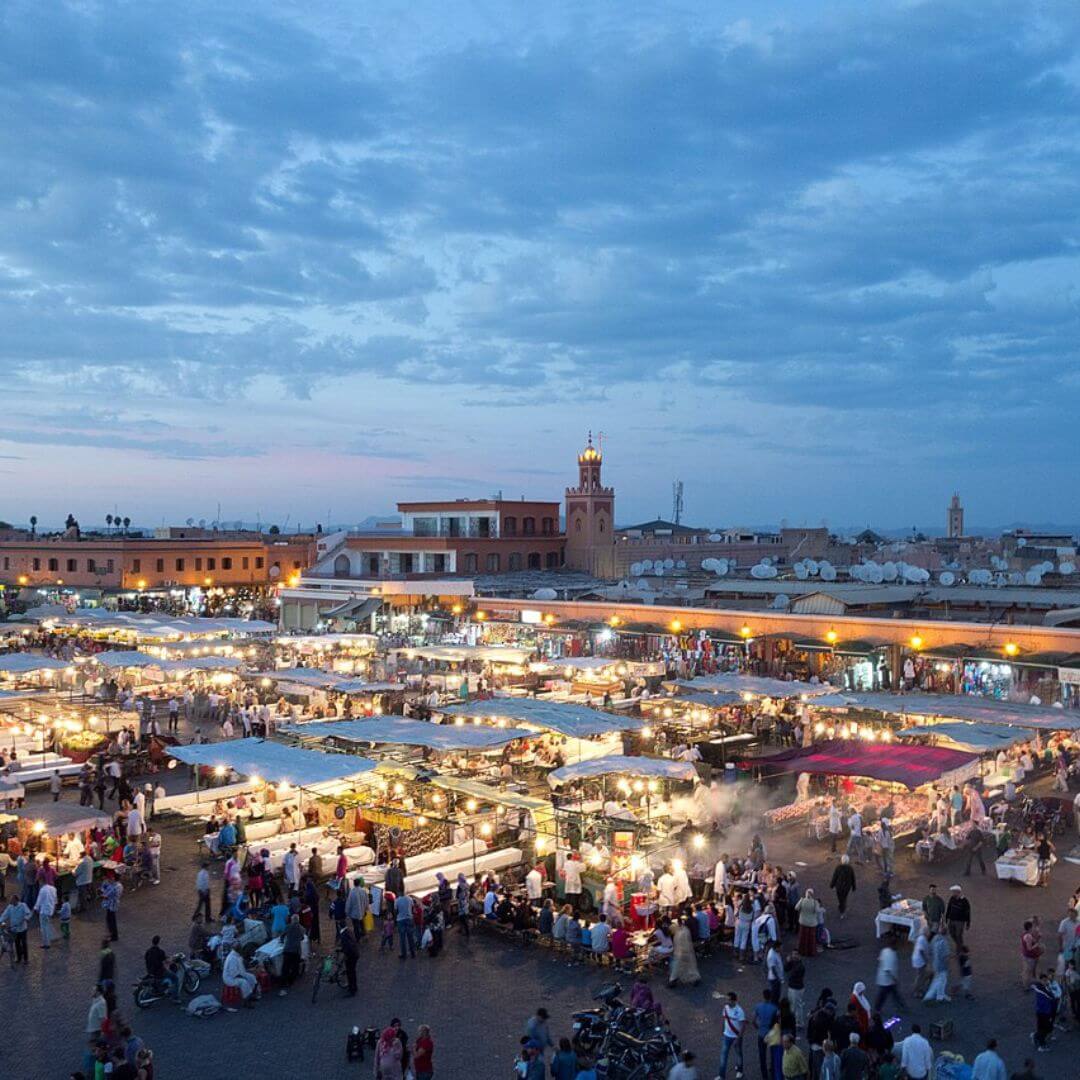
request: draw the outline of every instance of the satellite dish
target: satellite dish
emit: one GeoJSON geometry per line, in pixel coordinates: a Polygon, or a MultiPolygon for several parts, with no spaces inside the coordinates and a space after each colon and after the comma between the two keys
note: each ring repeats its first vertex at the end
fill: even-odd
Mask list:
{"type": "Polygon", "coordinates": [[[795,564],[793,569],[798,580],[806,580],[809,576],[807,569],[804,563],[800,561],[795,564]]]}
{"type": "Polygon", "coordinates": [[[835,567],[828,565],[824,565],[820,571],[820,576],[822,580],[831,582],[837,580],[837,573],[835,567]]]}
{"type": "Polygon", "coordinates": [[[881,584],[884,579],[884,572],[883,567],[875,563],[871,563],[867,569],[866,574],[866,580],[873,584],[881,584]]]}
{"type": "Polygon", "coordinates": [[[635,588],[640,591],[646,591],[649,589],[649,585],[647,581],[643,579],[638,579],[635,583],[635,588]]]}
{"type": "Polygon", "coordinates": [[[1025,583],[1030,586],[1039,586],[1041,583],[1041,574],[1036,569],[1032,569],[1027,571],[1024,577],[1025,583]]]}
{"type": "Polygon", "coordinates": [[[708,535],[707,540],[714,543],[718,542],[722,542],[723,538],[720,534],[712,533],[708,535]]]}
{"type": "Polygon", "coordinates": [[[675,560],[671,558],[667,558],[663,561],[663,565],[665,569],[670,569],[674,568],[675,564],[675,560]]]}
{"type": "Polygon", "coordinates": [[[1065,561],[1060,564],[1059,569],[1059,573],[1063,575],[1070,575],[1074,573],[1076,569],[1075,564],[1071,562],[1065,561]]]}
{"type": "Polygon", "coordinates": [[[654,576],[661,577],[664,575],[664,567],[662,563],[659,563],[653,567],[653,572],[654,576]]]}
{"type": "Polygon", "coordinates": [[[640,576],[643,569],[641,562],[633,562],[630,567],[630,572],[632,576],[640,576]]]}
{"type": "Polygon", "coordinates": [[[716,560],[714,558],[708,557],[701,561],[700,566],[701,570],[707,570],[712,571],[714,568],[716,560]]]}
{"type": "Polygon", "coordinates": [[[1011,571],[1008,575],[1008,580],[1010,585],[1017,586],[1024,584],[1024,574],[1019,571],[1011,571]]]}
{"type": "Polygon", "coordinates": [[[1017,537],[1017,547],[1025,547],[1027,544],[1027,539],[1024,537],[1017,537]]]}
{"type": "Polygon", "coordinates": [[[676,563],[676,568],[684,570],[687,568],[687,564],[685,560],[680,559],[676,563]]]}
{"type": "Polygon", "coordinates": [[[787,608],[790,604],[790,597],[786,594],[777,594],[774,598],[771,605],[773,608],[780,609],[787,608]]]}
{"type": "Polygon", "coordinates": [[[882,578],[886,581],[896,581],[898,574],[898,569],[896,563],[892,561],[886,561],[882,567],[882,578]]]}
{"type": "Polygon", "coordinates": [[[778,572],[775,567],[763,562],[760,562],[751,568],[750,573],[753,578],[761,580],[775,578],[778,572]]]}
{"type": "Polygon", "coordinates": [[[817,561],[813,559],[807,559],[804,564],[809,575],[813,576],[817,574],[820,568],[817,561]]]}
{"type": "Polygon", "coordinates": [[[558,595],[555,589],[547,587],[543,587],[534,591],[532,595],[534,599],[547,601],[556,600],[558,595]]]}
{"type": "Polygon", "coordinates": [[[716,563],[715,570],[718,575],[723,576],[727,574],[732,565],[728,559],[722,558],[715,560],[716,563]]]}
{"type": "Polygon", "coordinates": [[[939,579],[940,584],[945,587],[950,587],[954,585],[956,580],[954,573],[948,570],[940,572],[939,579]]]}
{"type": "Polygon", "coordinates": [[[650,559],[644,559],[640,564],[643,571],[647,571],[653,567],[653,561],[650,559]]]}
{"type": "Polygon", "coordinates": [[[1036,568],[1041,570],[1042,573],[1052,573],[1055,569],[1054,563],[1051,561],[1045,561],[1036,568]]]}

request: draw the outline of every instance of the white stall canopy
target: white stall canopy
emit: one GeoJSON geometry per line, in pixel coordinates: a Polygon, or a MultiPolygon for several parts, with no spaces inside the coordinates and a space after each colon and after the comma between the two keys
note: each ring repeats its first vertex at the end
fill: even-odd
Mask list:
{"type": "Polygon", "coordinates": [[[548,783],[554,788],[576,780],[614,774],[637,777],[660,778],[695,782],[700,778],[692,763],[663,758],[611,755],[565,766],[555,770],[548,775],[548,783]]]}
{"type": "Polygon", "coordinates": [[[168,748],[168,753],[176,759],[192,765],[228,768],[243,776],[255,776],[274,783],[286,782],[300,788],[337,781],[343,781],[375,769],[377,762],[357,756],[302,749],[257,738],[244,738],[211,744],[196,744],[168,748]]]}
{"type": "Polygon", "coordinates": [[[49,670],[62,670],[72,665],[49,657],[27,653],[13,653],[0,656],[0,674],[20,675],[49,670]]]}
{"type": "Polygon", "coordinates": [[[555,732],[569,737],[580,738],[638,729],[645,726],[645,721],[638,718],[598,711],[581,705],[535,698],[509,697],[489,699],[470,703],[437,708],[438,712],[455,718],[480,717],[503,719],[537,729],[555,732]]]}
{"type": "Polygon", "coordinates": [[[932,716],[944,719],[965,720],[984,724],[1013,726],[1033,730],[1080,730],[1080,712],[1054,707],[1035,706],[960,695],[861,693],[851,695],[850,700],[854,706],[890,714],[910,716],[932,716]]]}
{"type": "Polygon", "coordinates": [[[774,698],[812,697],[834,693],[834,688],[828,684],[793,681],[731,673],[704,676],[691,680],[677,680],[664,683],[665,687],[673,687],[694,691],[726,691],[735,693],[774,698]]]}
{"type": "Polygon", "coordinates": [[[351,742],[428,747],[440,751],[486,750],[503,746],[517,739],[535,737],[535,732],[519,729],[507,729],[484,726],[439,725],[425,721],[385,715],[379,718],[308,722],[283,726],[280,730],[284,733],[305,738],[335,738],[351,742]]]}

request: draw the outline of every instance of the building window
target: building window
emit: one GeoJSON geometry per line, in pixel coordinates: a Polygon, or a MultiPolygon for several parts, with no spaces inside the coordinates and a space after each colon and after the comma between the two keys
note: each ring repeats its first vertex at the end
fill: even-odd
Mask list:
{"type": "Polygon", "coordinates": [[[263,569],[264,565],[264,558],[261,556],[257,556],[255,560],[255,569],[263,569]]]}
{"type": "Polygon", "coordinates": [[[445,572],[446,568],[446,555],[443,553],[436,553],[433,557],[433,572],[440,573],[445,572]]]}
{"type": "Polygon", "coordinates": [[[216,569],[216,558],[207,558],[207,569],[211,571],[216,569]]]}
{"type": "Polygon", "coordinates": [[[202,557],[195,557],[195,571],[202,571],[202,557]]]}
{"type": "Polygon", "coordinates": [[[544,517],[542,520],[542,531],[543,535],[554,535],[555,530],[554,527],[554,519],[550,517],[544,517]]]}
{"type": "Polygon", "coordinates": [[[41,567],[41,562],[40,558],[33,558],[33,571],[40,571],[41,567]]]}
{"type": "Polygon", "coordinates": [[[293,563],[293,568],[295,569],[299,569],[301,568],[301,564],[299,560],[294,560],[293,563]]]}
{"type": "Polygon", "coordinates": [[[66,561],[67,572],[72,573],[76,572],[77,568],[77,560],[69,558],[66,561]]]}
{"type": "Polygon", "coordinates": [[[48,569],[51,573],[59,570],[59,564],[58,560],[54,558],[50,558],[48,561],[48,569]]]}
{"type": "Polygon", "coordinates": [[[508,516],[503,519],[503,535],[508,537],[517,536],[517,521],[515,516],[508,516]]]}
{"type": "Polygon", "coordinates": [[[242,569],[245,570],[249,569],[249,557],[242,557],[242,569]]]}
{"type": "Polygon", "coordinates": [[[223,570],[231,570],[233,561],[231,557],[223,557],[221,561],[223,570]]]}
{"type": "Polygon", "coordinates": [[[87,558],[87,571],[90,573],[94,573],[96,570],[96,566],[94,558],[87,558]]]}
{"type": "Polygon", "coordinates": [[[499,553],[489,553],[486,558],[486,571],[492,573],[498,573],[500,570],[500,564],[501,562],[499,553]]]}
{"type": "MultiPolygon", "coordinates": [[[[378,555],[373,555],[368,557],[368,572],[370,576],[379,576],[380,559],[378,555]]],[[[345,557],[339,555],[339,559],[345,557]]]]}
{"type": "Polygon", "coordinates": [[[114,559],[108,559],[106,564],[107,568],[107,572],[111,574],[114,572],[114,559]]]}
{"type": "Polygon", "coordinates": [[[557,552],[549,552],[546,556],[546,567],[549,569],[557,569],[559,565],[559,557],[557,552]]]}
{"type": "Polygon", "coordinates": [[[160,558],[156,560],[156,570],[159,574],[164,572],[164,559],[160,558]]]}
{"type": "Polygon", "coordinates": [[[4,569],[6,570],[10,569],[10,562],[9,557],[4,556],[4,569]]]}
{"type": "Polygon", "coordinates": [[[137,573],[141,571],[141,559],[133,559],[132,565],[133,571],[137,573]]]}
{"type": "Polygon", "coordinates": [[[528,555],[528,562],[527,560],[528,569],[540,569],[542,565],[542,560],[540,552],[530,552],[528,555]]]}
{"type": "Polygon", "coordinates": [[[518,552],[514,552],[509,555],[508,566],[510,571],[517,571],[522,569],[522,555],[518,552]]]}
{"type": "Polygon", "coordinates": [[[582,529],[582,521],[580,517],[575,518],[575,531],[580,533],[582,529]]]}
{"type": "Polygon", "coordinates": [[[601,518],[598,523],[598,530],[600,534],[604,533],[605,529],[605,525],[603,519],[601,518]]]}
{"type": "Polygon", "coordinates": [[[526,536],[535,535],[535,518],[526,516],[522,522],[522,534],[526,536]]]}
{"type": "Polygon", "coordinates": [[[183,572],[185,568],[185,560],[182,558],[177,558],[175,561],[175,570],[178,572],[183,572]]]}
{"type": "Polygon", "coordinates": [[[478,557],[476,553],[466,553],[464,556],[464,573],[476,573],[478,569],[478,557]]]}
{"type": "Polygon", "coordinates": [[[343,553],[336,557],[334,562],[333,569],[334,576],[338,578],[347,578],[350,576],[351,566],[348,555],[343,553]]]}

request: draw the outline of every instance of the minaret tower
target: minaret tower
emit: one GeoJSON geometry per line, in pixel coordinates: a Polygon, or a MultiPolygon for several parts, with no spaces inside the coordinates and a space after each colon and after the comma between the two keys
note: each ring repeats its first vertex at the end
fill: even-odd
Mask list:
{"type": "Polygon", "coordinates": [[[954,493],[947,509],[947,536],[951,539],[956,539],[964,536],[964,511],[957,493],[954,493]]]}
{"type": "Polygon", "coordinates": [[[615,576],[614,489],[602,485],[602,453],[594,446],[590,430],[586,446],[578,456],[579,486],[567,488],[565,494],[566,540],[565,565],[571,568],[583,570],[600,577],[611,577],[615,576]]]}

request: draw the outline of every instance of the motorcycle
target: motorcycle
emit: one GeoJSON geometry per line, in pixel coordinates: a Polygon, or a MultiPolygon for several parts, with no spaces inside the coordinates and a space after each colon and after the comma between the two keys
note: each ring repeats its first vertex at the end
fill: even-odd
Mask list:
{"type": "MultiPolygon", "coordinates": [[[[192,996],[198,992],[202,978],[209,974],[210,966],[203,961],[195,959],[190,960],[181,952],[172,957],[172,964],[175,966],[180,988],[175,1000],[179,1001],[184,993],[192,996]]],[[[163,980],[148,974],[134,984],[133,993],[135,1004],[140,1008],[148,1008],[158,1000],[173,996],[172,988],[163,980]]]]}

